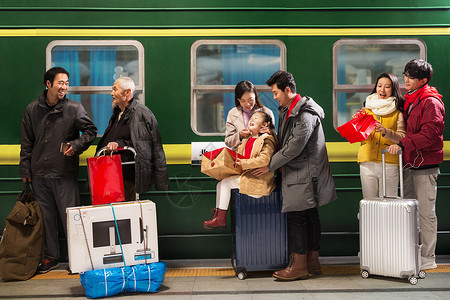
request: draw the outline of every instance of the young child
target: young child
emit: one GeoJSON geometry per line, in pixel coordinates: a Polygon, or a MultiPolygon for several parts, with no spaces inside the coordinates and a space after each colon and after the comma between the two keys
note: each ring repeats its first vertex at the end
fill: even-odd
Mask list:
{"type": "Polygon", "coordinates": [[[253,114],[248,123],[248,129],[252,135],[243,140],[236,151],[247,159],[240,159],[235,162],[242,166],[243,172],[241,175],[231,176],[222,180],[217,184],[216,191],[216,209],[211,220],[203,222],[203,227],[208,230],[226,226],[226,217],[231,195],[231,189],[239,188],[239,192],[257,198],[268,195],[275,189],[274,172],[268,172],[261,176],[256,176],[251,174],[251,170],[268,165],[272,156],[276,150],[276,139],[274,135],[274,126],[271,118],[266,112],[258,111],[253,114]],[[263,127],[268,127],[270,134],[266,133],[262,134],[259,133],[263,127]]]}

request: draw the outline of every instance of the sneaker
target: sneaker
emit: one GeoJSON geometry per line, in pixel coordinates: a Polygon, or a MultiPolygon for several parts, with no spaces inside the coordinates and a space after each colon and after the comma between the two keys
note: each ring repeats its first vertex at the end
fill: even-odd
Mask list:
{"type": "Polygon", "coordinates": [[[56,269],[59,267],[59,263],[57,260],[53,259],[44,259],[42,263],[38,266],[38,268],[37,272],[42,274],[45,273],[49,272],[51,270],[56,269]]]}
{"type": "Polygon", "coordinates": [[[428,263],[422,264],[420,270],[426,270],[433,269],[437,268],[437,264],[434,262],[430,262],[428,263]]]}
{"type": "Polygon", "coordinates": [[[422,257],[421,260],[421,266],[420,270],[425,270],[437,268],[437,264],[435,262],[435,257],[422,257]]]}

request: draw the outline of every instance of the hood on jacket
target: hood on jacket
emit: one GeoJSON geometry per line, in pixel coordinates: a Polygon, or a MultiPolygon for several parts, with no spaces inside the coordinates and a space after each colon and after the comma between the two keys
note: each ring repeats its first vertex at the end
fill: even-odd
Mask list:
{"type": "Polygon", "coordinates": [[[316,115],[322,120],[324,119],[325,115],[324,111],[321,106],[316,103],[312,98],[308,96],[303,96],[299,101],[294,108],[292,112],[292,115],[296,115],[301,111],[306,111],[312,114],[316,115]]]}
{"type": "MultiPolygon", "coordinates": [[[[425,85],[418,89],[418,90],[411,94],[412,95],[416,93],[420,94],[421,99],[425,98],[432,97],[436,98],[442,102],[442,97],[444,97],[440,94],[438,92],[436,88],[428,85],[429,84],[425,84],[425,85]]],[[[405,95],[409,95],[409,93],[408,93],[405,95]]]]}

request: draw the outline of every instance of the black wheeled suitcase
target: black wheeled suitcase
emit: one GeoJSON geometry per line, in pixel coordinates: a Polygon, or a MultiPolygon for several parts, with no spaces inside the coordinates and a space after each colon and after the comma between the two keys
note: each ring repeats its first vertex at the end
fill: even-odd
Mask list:
{"type": "Polygon", "coordinates": [[[277,270],[283,269],[289,262],[288,252],[287,219],[285,213],[281,213],[282,203],[280,189],[275,189],[270,195],[259,198],[254,198],[241,193],[236,189],[232,191],[231,201],[232,243],[232,265],[239,279],[244,280],[247,276],[247,271],[254,271],[277,270]]]}
{"type": "MultiPolygon", "coordinates": [[[[362,199],[360,202],[359,218],[360,230],[360,259],[361,277],[367,278],[371,275],[376,275],[403,278],[407,278],[412,285],[416,284],[419,278],[425,278],[426,274],[423,270],[420,270],[421,262],[421,245],[419,239],[420,230],[418,201],[414,199],[403,199],[403,192],[402,157],[400,152],[399,154],[400,197],[394,198],[384,197],[369,199],[362,199]]],[[[385,163],[384,158],[386,149],[382,149],[383,179],[383,193],[385,196],[385,163]]]]}

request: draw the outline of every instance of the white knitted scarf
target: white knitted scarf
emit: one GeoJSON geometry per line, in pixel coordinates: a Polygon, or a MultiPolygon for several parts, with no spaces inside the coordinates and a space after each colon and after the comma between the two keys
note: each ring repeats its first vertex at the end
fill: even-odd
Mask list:
{"type": "Polygon", "coordinates": [[[397,108],[396,109],[395,97],[392,96],[388,98],[384,99],[380,99],[376,93],[373,94],[369,95],[366,99],[365,107],[369,109],[375,114],[381,116],[383,116],[389,114],[395,111],[397,108]]]}

